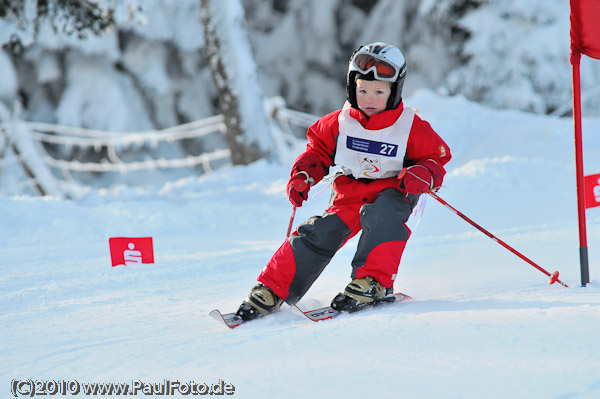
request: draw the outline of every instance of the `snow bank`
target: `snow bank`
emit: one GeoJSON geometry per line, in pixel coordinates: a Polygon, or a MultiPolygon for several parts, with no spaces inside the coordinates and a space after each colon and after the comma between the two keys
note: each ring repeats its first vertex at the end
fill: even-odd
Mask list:
{"type": "MultiPolygon", "coordinates": [[[[213,383],[221,379],[235,386],[235,398],[307,398],[357,397],[448,398],[597,398],[600,394],[600,341],[597,333],[600,328],[600,216],[598,208],[588,211],[592,285],[579,287],[571,121],[508,111],[494,111],[459,98],[443,98],[425,90],[406,100],[446,138],[454,154],[441,196],[485,227],[551,271],[558,269],[570,288],[546,285],[546,277],[478,232],[430,198],[423,218],[413,233],[401,265],[395,289],[414,296],[413,301],[316,324],[301,319],[284,306],[279,313],[229,332],[207,316],[210,309],[234,310],[247,293],[264,265],[283,240],[291,208],[285,197],[285,182],[293,159],[278,167],[262,161],[168,184],[159,192],[124,187],[109,191],[92,191],[81,202],[25,197],[0,197],[0,302],[0,349],[4,360],[0,366],[0,386],[7,393],[13,379],[75,380],[82,382],[162,382],[166,379],[213,383]],[[156,264],[111,268],[107,238],[115,236],[153,236],[156,264]]],[[[307,308],[325,305],[348,281],[355,240],[341,250],[300,304],[307,308]]],[[[585,119],[586,167],[590,173],[599,170],[598,120],[585,119]]],[[[323,211],[329,195],[323,193],[298,210],[296,222],[323,211]]]]}

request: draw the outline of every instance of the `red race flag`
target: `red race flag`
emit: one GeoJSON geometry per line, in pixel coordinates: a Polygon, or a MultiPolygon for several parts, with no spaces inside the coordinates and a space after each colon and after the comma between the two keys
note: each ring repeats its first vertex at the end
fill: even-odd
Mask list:
{"type": "Polygon", "coordinates": [[[577,196],[577,204],[579,231],[581,278],[581,283],[584,287],[590,282],[589,275],[589,264],[587,246],[587,236],[585,214],[585,210],[591,206],[596,206],[596,195],[588,196],[590,200],[583,201],[586,190],[584,181],[583,162],[582,126],[581,117],[581,85],[580,60],[582,54],[593,58],[600,59],[600,0],[570,0],[570,25],[571,51],[570,62],[572,66],[573,86],[573,111],[575,142],[575,153],[577,196]]]}
{"type": "Polygon", "coordinates": [[[154,263],[153,244],[152,237],[140,237],[136,238],[124,237],[114,237],[109,239],[109,243],[112,266],[125,265],[125,266],[137,264],[150,264],[154,263]]]}
{"type": "Polygon", "coordinates": [[[600,59],[600,0],[570,0],[571,12],[570,18],[571,20],[571,48],[577,52],[593,58],[600,59]]]}
{"type": "Polygon", "coordinates": [[[600,174],[585,176],[585,195],[586,201],[585,205],[586,209],[595,207],[600,206],[600,174]]]}

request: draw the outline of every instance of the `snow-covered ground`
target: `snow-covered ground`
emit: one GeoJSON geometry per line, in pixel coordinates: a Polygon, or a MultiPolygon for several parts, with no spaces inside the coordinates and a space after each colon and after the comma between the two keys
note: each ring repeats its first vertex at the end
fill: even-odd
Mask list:
{"type": "MultiPolygon", "coordinates": [[[[261,162],[171,183],[157,193],[129,187],[93,192],[77,202],[48,198],[0,197],[0,354],[0,397],[11,397],[12,379],[126,383],[175,381],[213,384],[222,380],[235,386],[234,398],[352,398],[375,397],[420,398],[599,398],[600,386],[600,207],[587,211],[591,285],[580,288],[572,120],[484,108],[458,97],[446,98],[421,90],[405,102],[418,108],[454,151],[441,197],[549,271],[559,270],[569,288],[547,284],[547,277],[470,226],[431,198],[406,250],[395,289],[414,296],[412,301],[315,324],[294,315],[286,305],[276,314],[230,331],[207,316],[212,308],[234,311],[253,285],[257,275],[284,238],[291,211],[284,192],[291,159],[284,166],[261,162]],[[107,239],[118,236],[153,236],[156,264],[111,267],[107,239]]],[[[324,306],[348,283],[355,240],[342,249],[299,305],[305,308],[324,306]]],[[[586,174],[600,173],[600,119],[583,119],[586,174]]],[[[324,210],[329,196],[325,192],[297,211],[296,223],[324,210]]]]}

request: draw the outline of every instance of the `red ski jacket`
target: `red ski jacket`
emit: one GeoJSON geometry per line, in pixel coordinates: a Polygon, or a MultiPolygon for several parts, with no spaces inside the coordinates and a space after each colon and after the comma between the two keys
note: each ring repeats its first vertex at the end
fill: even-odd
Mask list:
{"type": "MultiPolygon", "coordinates": [[[[307,132],[308,143],[306,151],[297,158],[291,171],[292,176],[301,171],[307,172],[317,183],[329,172],[329,168],[334,165],[339,129],[338,117],[342,110],[337,110],[322,117],[310,127],[307,132]]],[[[420,118],[418,114],[414,117],[407,144],[403,166],[407,167],[428,159],[434,160],[442,169],[445,164],[449,162],[452,156],[448,146],[432,128],[429,123],[420,118]]],[[[369,119],[362,111],[355,108],[350,108],[350,116],[358,121],[367,130],[373,130],[373,139],[377,139],[377,130],[393,125],[405,109],[402,102],[397,108],[372,115],[369,119]]]]}

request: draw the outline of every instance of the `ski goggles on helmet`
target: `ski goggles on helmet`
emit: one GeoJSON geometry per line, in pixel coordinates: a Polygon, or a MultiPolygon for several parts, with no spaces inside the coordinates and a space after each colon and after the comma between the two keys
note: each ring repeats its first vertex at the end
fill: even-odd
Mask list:
{"type": "Polygon", "coordinates": [[[353,57],[351,62],[354,68],[362,74],[366,74],[373,71],[376,79],[378,80],[394,82],[397,78],[401,70],[395,65],[383,58],[369,52],[358,51],[353,57]]]}

